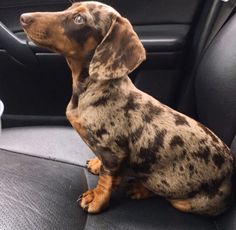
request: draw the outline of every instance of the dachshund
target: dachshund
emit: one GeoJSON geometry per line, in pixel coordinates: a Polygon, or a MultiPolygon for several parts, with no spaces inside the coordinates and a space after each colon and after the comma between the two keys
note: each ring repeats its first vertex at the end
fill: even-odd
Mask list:
{"type": "Polygon", "coordinates": [[[93,1],[75,2],[68,9],[58,12],[39,12],[22,14],[20,20],[24,30],[34,43],[64,56],[72,72],[72,96],[66,111],[66,115],[72,126],[97,157],[88,161],[87,166],[89,171],[99,176],[97,186],[93,189],[87,191],[79,198],[80,206],[89,213],[99,213],[108,207],[112,191],[118,188],[122,183],[125,176],[130,175],[135,178],[130,182],[127,192],[132,199],[143,199],[157,195],[164,197],[177,209],[184,212],[215,216],[226,210],[234,200],[234,183],[235,161],[230,149],[211,131],[200,123],[187,116],[172,109],[136,88],[127,75],[137,68],[146,58],[146,52],[140,40],[127,19],[123,17],[113,8],[105,4],[93,1]]]}

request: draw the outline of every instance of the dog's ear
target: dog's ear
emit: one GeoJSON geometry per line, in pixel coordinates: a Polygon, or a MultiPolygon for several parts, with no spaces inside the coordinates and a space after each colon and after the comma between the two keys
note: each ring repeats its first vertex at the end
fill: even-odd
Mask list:
{"type": "Polygon", "coordinates": [[[107,33],[101,42],[97,47],[95,51],[94,55],[91,61],[89,69],[89,75],[93,78],[101,80],[105,80],[109,79],[122,77],[128,74],[138,67],[142,61],[146,59],[146,53],[144,48],[136,33],[134,31],[131,25],[128,20],[120,16],[116,16],[113,20],[109,29],[107,33]]]}

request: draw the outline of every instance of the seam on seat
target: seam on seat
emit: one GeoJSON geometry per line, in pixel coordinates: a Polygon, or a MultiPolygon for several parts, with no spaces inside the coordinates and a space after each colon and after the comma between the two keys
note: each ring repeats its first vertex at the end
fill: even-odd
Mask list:
{"type": "Polygon", "coordinates": [[[41,156],[30,155],[30,154],[20,152],[8,150],[9,149],[0,148],[0,150],[7,151],[5,152],[13,153],[25,156],[29,156],[32,157],[46,160],[51,161],[62,163],[69,165],[72,165],[77,166],[82,168],[86,168],[86,166],[82,165],[81,165],[74,163],[69,162],[55,159],[56,158],[50,158],[49,156],[49,158],[41,156]]]}
{"type": "Polygon", "coordinates": [[[76,132],[72,128],[66,127],[57,127],[45,126],[43,127],[37,127],[17,128],[5,129],[2,133],[0,140],[0,148],[10,151],[22,153],[29,155],[58,160],[64,162],[70,163],[81,166],[86,166],[87,159],[91,158],[95,155],[93,153],[76,132]],[[16,138],[14,142],[12,142],[12,138],[16,138]]]}

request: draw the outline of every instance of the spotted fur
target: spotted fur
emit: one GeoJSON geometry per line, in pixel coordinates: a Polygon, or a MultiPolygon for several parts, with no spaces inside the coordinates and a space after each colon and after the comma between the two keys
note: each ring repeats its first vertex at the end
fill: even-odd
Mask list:
{"type": "Polygon", "coordinates": [[[99,212],[108,206],[111,190],[119,186],[124,176],[132,174],[139,181],[135,188],[131,189],[132,197],[145,198],[154,193],[166,197],[174,207],[182,211],[208,215],[216,215],[222,213],[229,205],[233,196],[234,164],[234,158],[228,147],[212,132],[203,125],[192,119],[168,107],[136,88],[128,77],[129,73],[139,66],[145,58],[145,51],[141,43],[128,20],[123,17],[111,7],[101,3],[90,1],[89,2],[75,3],[65,11],[50,13],[33,13],[27,15],[33,18],[30,25],[24,27],[27,34],[35,43],[64,55],[72,72],[72,97],[67,108],[66,114],[73,127],[98,157],[89,163],[92,172],[100,173],[97,187],[83,195],[80,200],[81,205],[86,211],[94,213],[99,212]],[[79,25],[74,22],[77,15],[82,16],[83,21],[79,25]],[[140,187],[140,192],[136,190],[140,187]]]}

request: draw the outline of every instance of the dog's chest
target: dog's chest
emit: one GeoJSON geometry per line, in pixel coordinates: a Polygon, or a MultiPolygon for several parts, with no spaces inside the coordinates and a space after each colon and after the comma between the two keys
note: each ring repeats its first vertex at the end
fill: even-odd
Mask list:
{"type": "Polygon", "coordinates": [[[81,120],[78,113],[77,108],[73,109],[67,109],[66,114],[67,118],[71,124],[74,129],[78,132],[81,137],[81,138],[85,140],[87,136],[87,131],[86,127],[81,120]]]}
{"type": "Polygon", "coordinates": [[[124,117],[120,118],[121,114],[116,111],[117,106],[118,102],[115,107],[108,97],[101,96],[98,94],[94,96],[89,95],[79,100],[78,106],[74,108],[74,107],[71,101],[67,108],[66,114],[68,119],[73,127],[80,135],[89,146],[96,146],[98,142],[101,145],[105,145],[106,142],[108,142],[108,139],[112,138],[114,131],[118,125],[121,126],[120,122],[124,121],[124,117]]]}

